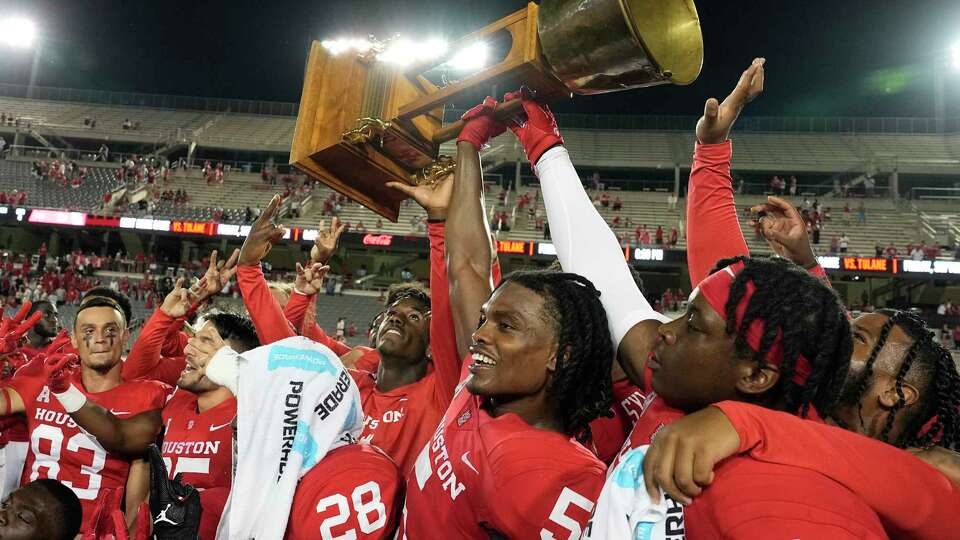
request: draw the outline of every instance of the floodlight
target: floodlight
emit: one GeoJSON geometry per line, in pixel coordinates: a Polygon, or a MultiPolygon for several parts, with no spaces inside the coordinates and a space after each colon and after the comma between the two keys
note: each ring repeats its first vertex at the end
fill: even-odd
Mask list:
{"type": "Polygon", "coordinates": [[[36,29],[34,23],[27,18],[13,17],[4,20],[0,20],[0,43],[13,47],[26,49],[32,46],[36,38],[36,29]]]}
{"type": "Polygon", "coordinates": [[[335,55],[345,52],[349,50],[353,50],[361,53],[365,53],[371,49],[373,45],[369,40],[362,38],[349,38],[341,38],[333,40],[325,40],[321,42],[321,45],[335,55]]]}
{"type": "Polygon", "coordinates": [[[462,71],[471,71],[481,69],[486,65],[488,53],[487,43],[477,42],[460,51],[455,54],[449,63],[453,68],[462,71]]]}
{"type": "Polygon", "coordinates": [[[960,70],[960,41],[956,41],[950,48],[949,55],[950,63],[954,69],[960,70]]]}
{"type": "Polygon", "coordinates": [[[400,66],[406,66],[418,61],[428,60],[440,57],[446,52],[448,45],[446,41],[439,38],[433,38],[420,43],[403,38],[398,38],[389,42],[383,52],[377,55],[377,60],[400,66]]]}

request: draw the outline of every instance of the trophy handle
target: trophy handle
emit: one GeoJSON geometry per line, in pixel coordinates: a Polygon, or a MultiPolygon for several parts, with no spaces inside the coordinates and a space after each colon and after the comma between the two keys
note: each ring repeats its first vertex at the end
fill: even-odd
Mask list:
{"type": "MultiPolygon", "coordinates": [[[[432,140],[435,144],[440,144],[457,138],[467,121],[459,120],[455,122],[445,126],[434,133],[432,140]]],[[[497,120],[503,121],[517,115],[522,109],[522,101],[518,98],[498,105],[495,111],[494,115],[497,120]]]]}

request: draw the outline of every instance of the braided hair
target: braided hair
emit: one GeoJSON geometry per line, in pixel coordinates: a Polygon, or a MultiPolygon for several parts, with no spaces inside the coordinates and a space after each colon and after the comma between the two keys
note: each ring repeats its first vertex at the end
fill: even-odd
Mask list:
{"type": "Polygon", "coordinates": [[[590,436],[589,423],[602,415],[608,416],[613,402],[611,372],[614,350],[609,333],[606,314],[599,299],[600,293],[589,280],[577,274],[547,271],[516,271],[505,277],[497,288],[509,283],[515,283],[536,293],[544,299],[547,317],[557,333],[558,357],[557,367],[546,393],[559,404],[561,420],[565,434],[585,440],[590,436]]]}
{"type": "Polygon", "coordinates": [[[921,318],[912,312],[884,309],[877,312],[888,317],[867,360],[862,375],[844,401],[858,404],[872,383],[873,373],[878,355],[885,345],[894,326],[900,327],[913,341],[906,353],[896,375],[895,384],[898,399],[889,412],[879,439],[899,447],[914,447],[925,448],[936,445],[953,450],[960,450],[960,377],[950,352],[937,342],[933,333],[921,318]],[[902,386],[908,378],[919,390],[919,400],[914,410],[909,411],[905,428],[895,441],[888,440],[896,418],[906,404],[902,386]]]}
{"type": "Polygon", "coordinates": [[[725,309],[727,334],[735,337],[735,346],[738,356],[755,360],[760,367],[769,366],[767,356],[779,335],[784,355],[779,364],[780,376],[775,386],[765,394],[769,407],[806,417],[812,404],[821,413],[833,406],[845,378],[853,348],[851,329],[842,303],[833,289],[792,262],[781,258],[752,258],[740,256],[718,261],[713,273],[732,264],[742,263],[743,267],[733,279],[725,309]],[[747,340],[748,328],[757,320],[763,321],[763,332],[757,351],[751,348],[747,340]],[[793,381],[800,355],[809,362],[811,371],[803,383],[793,381]],[[746,307],[742,321],[737,325],[737,307],[746,294],[748,282],[753,284],[754,291],[746,307]]]}

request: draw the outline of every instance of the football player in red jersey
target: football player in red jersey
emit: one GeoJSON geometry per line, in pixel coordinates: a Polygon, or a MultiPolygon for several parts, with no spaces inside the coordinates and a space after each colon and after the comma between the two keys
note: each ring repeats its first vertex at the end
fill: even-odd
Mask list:
{"type": "MultiPolygon", "coordinates": [[[[187,343],[185,365],[175,389],[161,409],[147,411],[121,420],[90,399],[71,414],[76,423],[95,437],[109,451],[130,455],[141,455],[163,430],[162,455],[171,479],[182,474],[181,481],[201,491],[201,502],[217,501],[215,505],[205,504],[199,535],[204,539],[214,537],[232,477],[233,443],[233,421],[236,415],[236,401],[229,389],[213,383],[205,376],[206,357],[197,354],[196,343],[215,340],[225,343],[239,353],[260,346],[250,319],[229,313],[212,312],[203,316],[201,331],[187,343]],[[205,490],[223,490],[222,498],[205,490]]],[[[170,298],[187,298],[179,287],[170,293],[170,298]]],[[[166,328],[158,325],[151,328],[162,336],[166,334],[166,328]]]]}
{"type": "MultiPolygon", "coordinates": [[[[434,349],[430,341],[435,324],[430,315],[431,297],[419,290],[410,289],[385,310],[379,326],[376,352],[371,353],[379,358],[357,360],[358,366],[369,366],[371,370],[357,369],[349,371],[360,389],[363,409],[366,418],[362,440],[382,449],[397,463],[403,473],[409,472],[419,450],[430,437],[449,402],[458,380],[459,360],[455,354],[444,354],[449,348],[434,349]]],[[[269,251],[271,244],[283,238],[283,227],[271,223],[279,206],[280,197],[274,197],[254,224],[241,249],[237,277],[242,295],[262,343],[267,344],[295,335],[293,327],[286,319],[277,301],[270,293],[260,267],[261,258],[269,251]]],[[[444,262],[444,220],[450,191],[450,181],[445,181],[418,195],[427,207],[430,220],[432,295],[446,295],[446,268],[444,262]]],[[[317,262],[300,269],[296,294],[313,295],[320,289],[325,268],[317,262]]]]}
{"type": "Polygon", "coordinates": [[[454,333],[459,351],[465,357],[464,390],[458,392],[430,442],[422,450],[407,483],[407,496],[399,538],[579,538],[603,483],[605,465],[576,440],[587,437],[591,420],[608,411],[612,402],[610,377],[613,352],[597,291],[590,282],[577,275],[554,272],[525,272],[508,275],[495,290],[491,290],[491,252],[482,203],[482,183],[478,150],[489,137],[504,129],[493,118],[494,101],[489,99],[463,116],[469,121],[458,139],[457,167],[450,212],[447,263],[450,270],[450,302],[434,302],[434,317],[454,333]]]}
{"type": "Polygon", "coordinates": [[[68,371],[55,381],[48,381],[42,357],[24,366],[3,390],[4,397],[3,414],[24,413],[27,419],[31,444],[23,474],[23,484],[41,478],[57,479],[75,491],[84,506],[85,516],[91,510],[101,488],[124,488],[127,517],[131,522],[149,487],[149,469],[143,460],[108,452],[97,441],[81,430],[68,413],[75,410],[89,397],[119,416],[124,417],[161,407],[170,387],[151,381],[122,382],[120,376],[122,352],[129,335],[123,311],[117,303],[105,297],[95,297],[84,302],[78,311],[74,329],[73,346],[79,351],[80,368],[68,371]]]}
{"type": "Polygon", "coordinates": [[[25,335],[26,343],[19,349],[30,358],[42,352],[54,341],[61,329],[58,310],[55,304],[45,300],[41,300],[32,304],[28,313],[28,316],[36,312],[41,312],[41,317],[35,325],[25,335]]]}

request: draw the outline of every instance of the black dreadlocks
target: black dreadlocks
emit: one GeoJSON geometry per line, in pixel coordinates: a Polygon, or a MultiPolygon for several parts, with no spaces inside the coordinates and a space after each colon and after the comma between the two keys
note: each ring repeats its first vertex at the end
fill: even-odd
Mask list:
{"type": "Polygon", "coordinates": [[[898,399],[890,411],[883,430],[880,435],[881,440],[902,448],[912,447],[925,448],[936,445],[953,450],[960,450],[960,375],[949,351],[939,344],[923,320],[915,314],[907,311],[880,310],[877,312],[888,317],[867,360],[862,374],[850,394],[844,401],[851,403],[859,403],[872,382],[875,363],[894,326],[898,326],[914,341],[904,356],[897,373],[895,382],[898,399]],[[897,415],[906,405],[902,387],[906,380],[915,385],[919,393],[919,400],[913,411],[909,411],[905,428],[895,441],[890,441],[889,436],[897,415]]]}
{"type": "Polygon", "coordinates": [[[831,409],[843,384],[853,347],[851,331],[843,305],[833,289],[795,264],[782,258],[751,258],[740,256],[718,261],[713,273],[732,264],[742,263],[743,267],[733,280],[725,307],[727,334],[735,336],[735,347],[739,356],[752,358],[761,366],[768,365],[767,356],[777,337],[781,336],[783,356],[779,365],[780,377],[775,387],[766,394],[771,407],[805,417],[811,404],[821,413],[831,409]],[[753,350],[747,342],[747,331],[754,320],[763,321],[763,333],[758,350],[753,350]],[[798,359],[801,355],[809,361],[811,372],[802,385],[793,380],[798,359]],[[739,327],[736,315],[738,305],[746,293],[748,283],[753,283],[754,289],[739,327]]]}
{"type": "Polygon", "coordinates": [[[613,401],[611,375],[611,366],[614,356],[614,349],[609,335],[606,314],[599,299],[600,293],[589,280],[576,274],[546,271],[516,271],[505,277],[498,288],[507,283],[516,283],[544,297],[548,317],[556,329],[558,344],[558,361],[556,371],[547,391],[558,402],[565,433],[583,440],[590,436],[589,423],[600,416],[609,414],[613,401]],[[564,362],[563,358],[568,349],[570,354],[564,362]]]}

